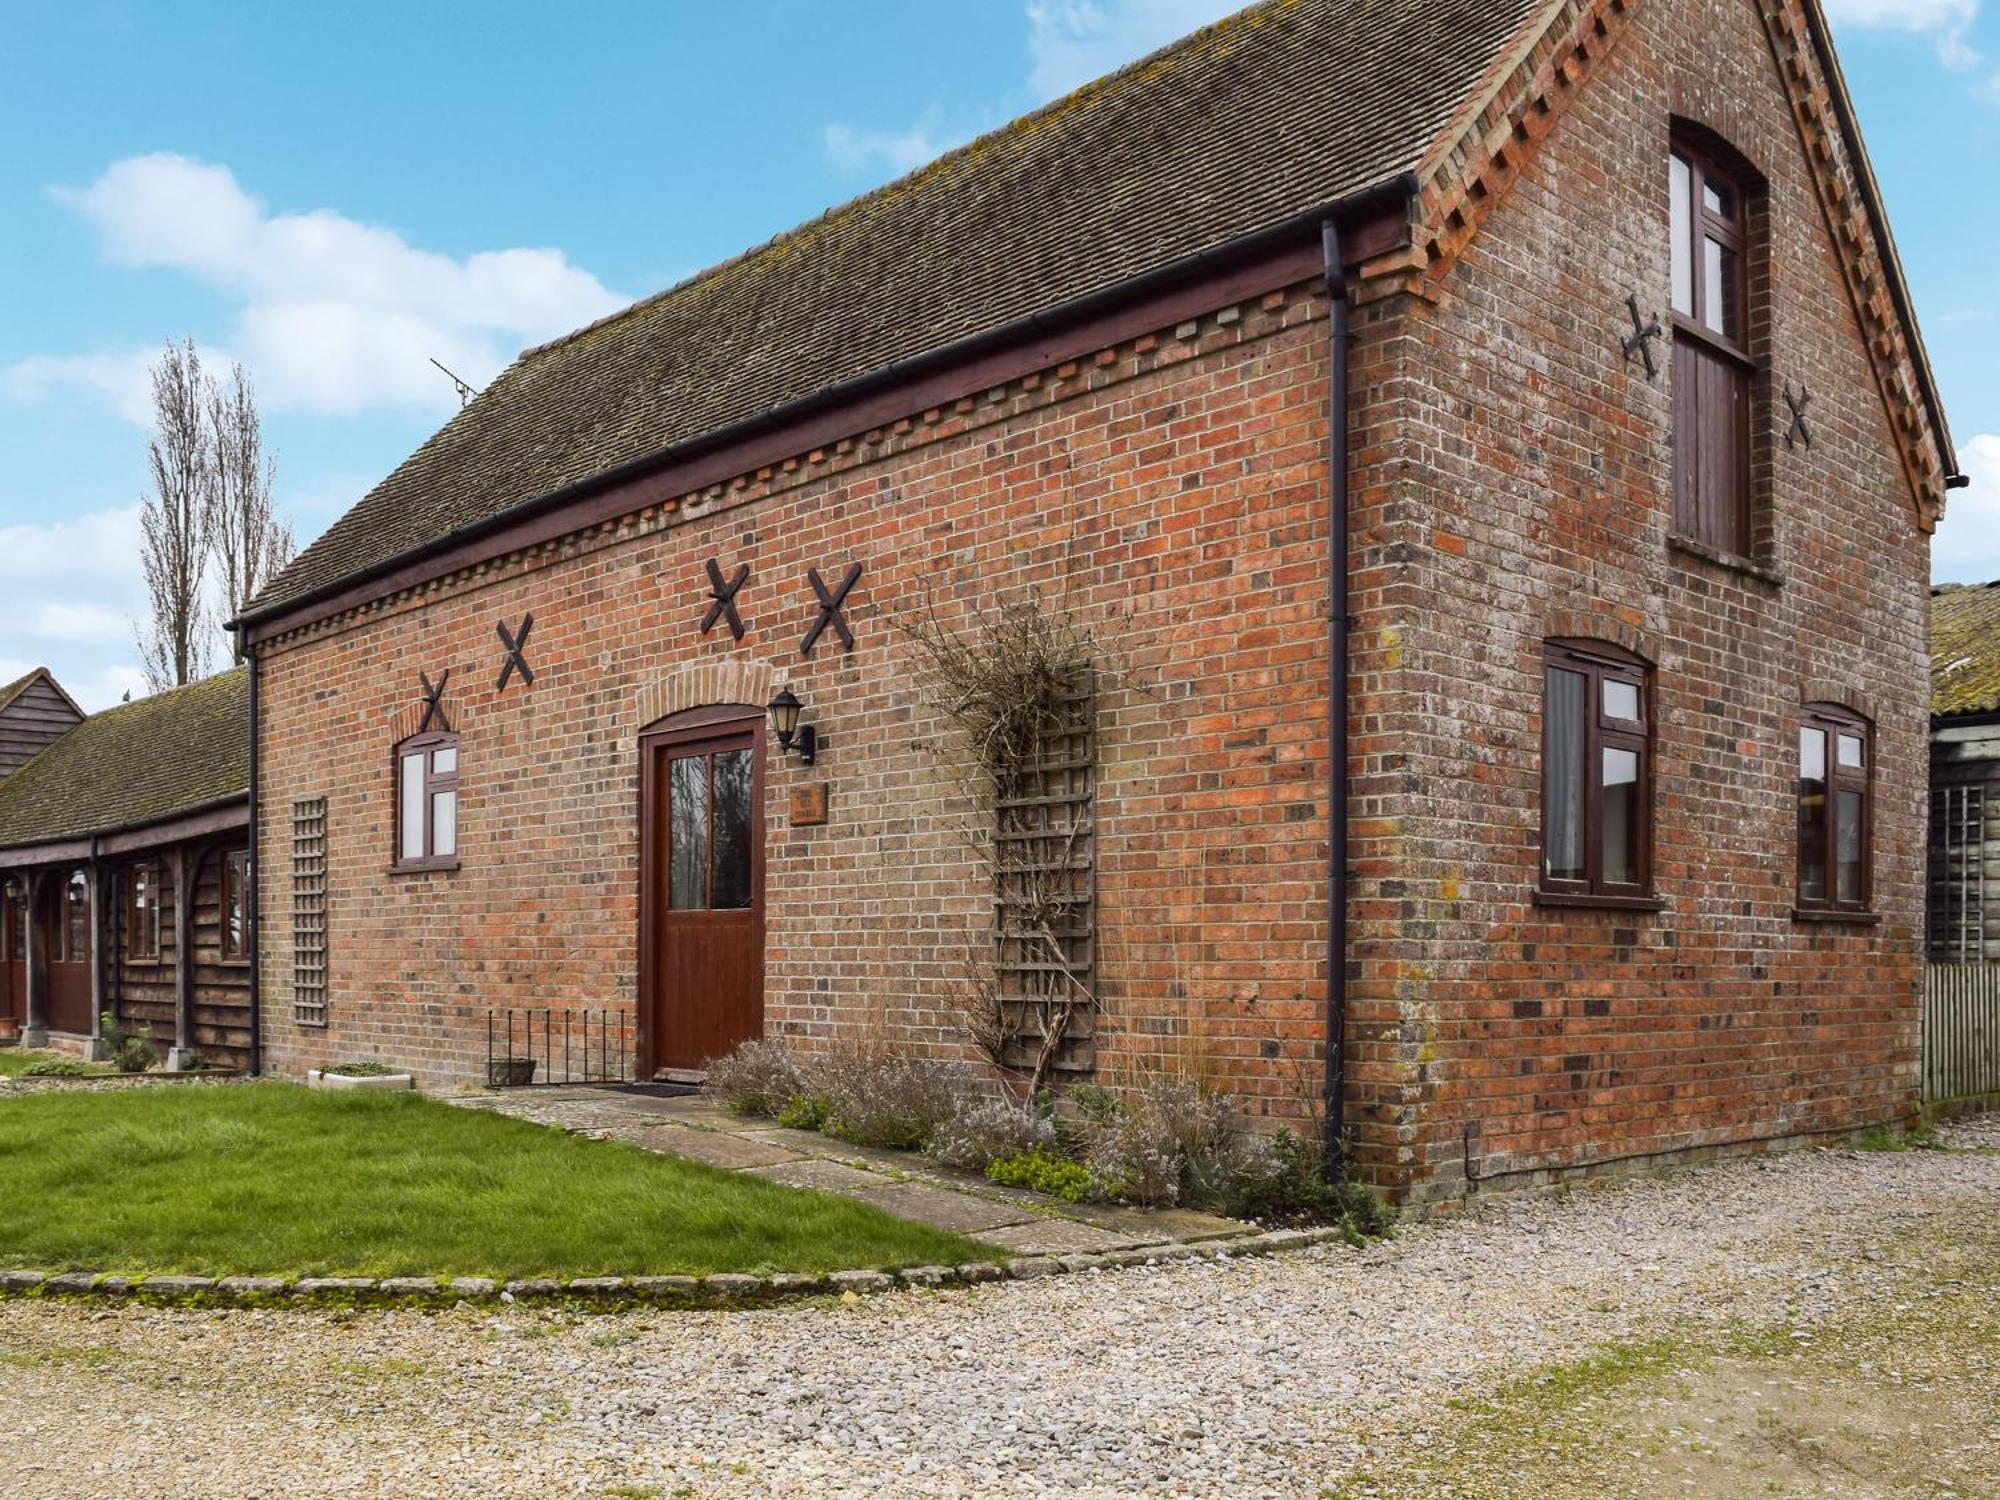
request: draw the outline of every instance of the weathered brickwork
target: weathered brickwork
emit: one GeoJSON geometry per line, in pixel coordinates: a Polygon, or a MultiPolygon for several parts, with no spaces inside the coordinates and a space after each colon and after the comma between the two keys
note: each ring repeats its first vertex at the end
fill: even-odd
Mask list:
{"type": "Polygon", "coordinates": [[[1379,645],[1366,670],[1356,814],[1363,871],[1351,1059],[1367,1157],[1383,1180],[1437,1194],[1601,1160],[1811,1134],[1905,1114],[1913,1107],[1922,862],[1928,550],[1800,141],[1756,9],[1737,0],[1637,6],[1597,74],[1524,162],[1431,301],[1399,296],[1392,368],[1415,392],[1363,481],[1396,523],[1363,552],[1379,587],[1362,625],[1379,645]],[[1812,448],[1785,446],[1785,409],[1763,390],[1753,422],[1774,578],[1718,564],[1671,547],[1671,370],[1652,383],[1619,353],[1627,294],[1664,311],[1669,285],[1665,159],[1673,116],[1710,126],[1766,177],[1769,251],[1753,289],[1771,381],[1809,385],[1817,424],[1812,448]],[[1655,666],[1655,913],[1538,908],[1542,642],[1550,636],[1597,636],[1636,650],[1655,666]],[[1845,702],[1876,721],[1875,926],[1827,926],[1794,921],[1796,737],[1801,704],[1845,702]]]}
{"type": "MultiPolygon", "coordinates": [[[[1923,814],[1928,540],[1908,477],[1913,441],[1894,426],[1847,286],[1855,271],[1827,226],[1825,174],[1805,152],[1763,11],[1744,0],[1575,4],[1554,33],[1495,70],[1491,119],[1441,153],[1412,246],[1363,276],[1353,356],[1353,836],[1347,1113],[1367,1172],[1396,1194],[1439,1198],[1601,1164],[1810,1136],[1907,1115],[1914,1099],[1923,814]],[[1664,313],[1669,285],[1665,160],[1675,115],[1720,134],[1766,177],[1768,250],[1756,267],[1759,567],[1728,566],[1671,545],[1671,357],[1655,382],[1619,354],[1627,296],[1664,313]],[[1605,638],[1653,663],[1655,913],[1538,906],[1542,641],[1554,635],[1605,638]],[[1873,925],[1793,919],[1797,710],[1809,700],[1845,702],[1876,722],[1873,925]],[[1810,385],[1816,442],[1787,448],[1771,381],[1810,385]]],[[[946,621],[1036,592],[1097,638],[1099,1068],[1109,1081],[1155,1065],[1193,1067],[1270,1117],[1297,1118],[1316,1075],[1324,1005],[1326,866],[1326,297],[1297,277],[1289,288],[1227,305],[687,495],[640,493],[629,516],[309,628],[261,648],[263,1060],[278,1072],[367,1055],[414,1067],[429,1082],[481,1075],[489,1009],[555,1006],[637,1013],[638,733],[669,712],[794,688],[824,742],[818,766],[768,760],[765,1026],[804,1039],[875,1036],[966,1054],[955,1002],[968,944],[983,945],[992,907],[943,725],[921,700],[907,625],[934,604],[946,621]],[[461,868],[392,875],[391,748],[419,722],[418,673],[451,670],[446,706],[462,740],[461,868]],[[294,799],[328,798],[331,1003],[324,1031],[292,1024],[285,858],[294,799]],[[796,651],[817,610],[805,570],[836,580],[851,560],[866,566],[848,607],[858,646],[796,651]],[[708,559],[752,572],[738,599],[749,633],[701,635],[708,559]],[[533,686],[499,690],[497,625],[533,612],[533,686]],[[786,793],[806,780],[828,785],[829,822],[790,827],[786,793]]]]}
{"type": "Polygon", "coordinates": [[[881,1034],[956,1053],[965,1050],[956,999],[968,942],[984,942],[990,909],[941,725],[920,702],[907,627],[934,601],[944,619],[1035,591],[1100,639],[1099,870],[1105,1072],[1155,1063],[1199,1065],[1275,1111],[1296,1112],[1294,1078],[1263,1054],[1308,1055],[1318,1035],[1324,865],[1325,299],[1300,288],[1171,329],[761,474],[269,649],[261,684],[266,1064],[292,1073],[330,1058],[378,1054],[440,1079],[481,1075],[489,1007],[635,1007],[639,730],[698,701],[762,701],[783,680],[805,701],[825,747],[813,769],[769,758],[766,1027],[798,1036],[881,1034]],[[461,868],[449,873],[391,874],[391,746],[418,725],[417,672],[452,669],[444,702],[462,742],[461,868]],[[283,850],[293,798],[329,799],[332,1010],[325,1032],[291,1026],[283,850]],[[806,568],[836,579],[851,559],[866,565],[848,608],[858,647],[847,655],[830,634],[808,661],[796,649],[816,613],[806,568]],[[738,600],[749,634],[700,634],[707,558],[753,570],[738,600]],[[533,687],[494,692],[500,657],[494,626],[533,611],[533,687]],[[786,793],[805,779],[829,784],[830,823],[790,829],[786,793]]]}

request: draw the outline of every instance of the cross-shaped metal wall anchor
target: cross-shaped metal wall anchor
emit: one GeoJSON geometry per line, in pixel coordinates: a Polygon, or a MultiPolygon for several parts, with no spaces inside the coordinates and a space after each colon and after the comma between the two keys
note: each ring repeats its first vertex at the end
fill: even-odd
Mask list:
{"type": "Polygon", "coordinates": [[[726,619],[733,638],[741,642],[746,632],[746,628],[735,603],[736,596],[750,574],[749,564],[739,565],[731,579],[725,584],[717,562],[711,558],[705,565],[710,584],[711,605],[701,621],[701,634],[707,634],[720,619],[726,619]]]}
{"type": "Polygon", "coordinates": [[[844,619],[842,608],[850,590],[862,572],[862,563],[852,563],[838,588],[830,593],[816,567],[808,567],[809,580],[820,602],[820,614],[801,642],[800,654],[810,657],[821,634],[830,623],[848,652],[854,648],[855,640],[844,619]]]}
{"type": "Polygon", "coordinates": [[[518,673],[525,687],[534,683],[534,673],[525,659],[523,652],[534,621],[532,612],[524,615],[517,632],[511,632],[504,620],[495,626],[506,654],[495,691],[504,691],[513,675],[518,673]]]}
{"type": "Polygon", "coordinates": [[[1635,295],[1628,295],[1627,304],[1634,332],[1620,343],[1627,364],[1636,354],[1642,359],[1648,381],[1654,381],[1659,371],[1652,347],[1652,340],[1663,337],[1664,331],[1658,318],[1647,319],[1641,312],[1635,295]]]}
{"type": "Polygon", "coordinates": [[[435,685],[426,674],[420,670],[419,674],[425,708],[417,733],[421,734],[429,731],[434,727],[445,733],[451,732],[451,727],[442,702],[443,693],[452,671],[446,667],[435,685]]]}
{"type": "Polygon", "coordinates": [[[1788,380],[1784,388],[1784,398],[1791,412],[1791,421],[1786,436],[1787,448],[1795,448],[1801,440],[1809,450],[1813,445],[1813,435],[1807,419],[1806,412],[1812,400],[1810,390],[1802,383],[1795,397],[1788,380]]]}

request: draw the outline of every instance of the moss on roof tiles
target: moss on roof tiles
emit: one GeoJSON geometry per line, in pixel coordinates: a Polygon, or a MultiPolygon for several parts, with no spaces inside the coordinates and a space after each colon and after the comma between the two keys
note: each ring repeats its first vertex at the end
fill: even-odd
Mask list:
{"type": "Polygon", "coordinates": [[[0,783],[0,848],[79,837],[147,824],[249,793],[248,669],[239,668],[191,685],[118,706],[87,718],[0,783]]]}
{"type": "Polygon", "coordinates": [[[2000,712],[2000,581],[1981,585],[1945,585],[1933,590],[1931,613],[1932,641],[1932,714],[1937,717],[2000,712]]]}
{"type": "Polygon", "coordinates": [[[1465,105],[1498,55],[1548,0],[1266,0],[759,247],[566,337],[528,351],[294,561],[250,607],[263,613],[323,592],[472,525],[739,422],[1287,221],[1408,171],[1465,105]]]}

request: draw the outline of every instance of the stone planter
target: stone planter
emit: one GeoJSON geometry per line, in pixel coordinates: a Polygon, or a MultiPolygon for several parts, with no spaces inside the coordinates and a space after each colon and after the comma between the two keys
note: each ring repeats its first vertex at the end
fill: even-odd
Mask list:
{"type": "Polygon", "coordinates": [[[365,1076],[348,1075],[315,1069],[307,1073],[307,1084],[309,1088],[331,1090],[406,1090],[413,1087],[413,1075],[405,1073],[365,1076]]]}

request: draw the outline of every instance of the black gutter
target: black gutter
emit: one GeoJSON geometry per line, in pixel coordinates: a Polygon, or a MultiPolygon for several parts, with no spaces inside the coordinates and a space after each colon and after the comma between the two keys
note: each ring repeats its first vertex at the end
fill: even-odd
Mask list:
{"type": "Polygon", "coordinates": [[[1344,1108],[1344,1039],[1347,998],[1348,813],[1349,807],[1349,649],[1352,626],[1349,591],[1349,398],[1350,308],[1340,231],[1330,214],[1321,225],[1326,290],[1330,299],[1328,341],[1329,600],[1327,618],[1328,674],[1328,878],[1323,1117],[1323,1159],[1327,1180],[1335,1181],[1346,1165],[1344,1108]]]}
{"type": "Polygon", "coordinates": [[[250,957],[249,990],[249,1075],[259,1076],[261,1069],[261,979],[262,957],[258,925],[259,894],[263,872],[259,855],[258,774],[260,660],[249,644],[247,631],[239,629],[238,638],[250,672],[248,688],[249,719],[248,858],[251,880],[245,907],[246,947],[250,957]]]}
{"type": "Polygon", "coordinates": [[[1061,328],[1151,294],[1212,277],[1267,252],[1302,239],[1337,216],[1351,221],[1414,196],[1419,186],[1415,173],[1406,172],[1261,230],[1113,284],[1030,313],[964,339],[884,365],[864,375],[825,388],[504,509],[288,599],[245,610],[227,625],[240,630],[275,616],[287,614],[448,549],[565,504],[823,411],[859,400],[876,391],[1061,328]]]}

